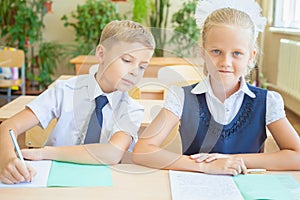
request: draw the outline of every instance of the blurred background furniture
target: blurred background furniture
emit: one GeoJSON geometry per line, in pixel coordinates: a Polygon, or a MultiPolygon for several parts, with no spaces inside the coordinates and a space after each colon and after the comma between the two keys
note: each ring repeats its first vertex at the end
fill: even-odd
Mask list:
{"type": "MultiPolygon", "coordinates": [[[[190,59],[186,58],[172,57],[152,57],[148,66],[144,74],[144,77],[157,77],[157,74],[160,68],[167,66],[174,65],[191,65],[189,66],[195,65],[194,61],[190,59]]],[[[76,75],[81,74],[86,74],[89,72],[89,68],[93,65],[98,63],[97,57],[96,56],[86,55],[80,55],[74,58],[73,58],[69,61],[70,63],[75,65],[75,71],[76,75]]]]}
{"type": "Polygon", "coordinates": [[[8,48],[8,50],[0,50],[0,67],[5,68],[11,71],[11,77],[2,77],[0,80],[0,88],[6,90],[6,96],[3,98],[7,98],[7,102],[10,102],[12,97],[12,87],[21,87],[22,95],[25,95],[25,58],[24,51],[22,50],[11,50],[11,48],[8,48]],[[21,76],[19,76],[19,71],[21,72],[21,76]]]}

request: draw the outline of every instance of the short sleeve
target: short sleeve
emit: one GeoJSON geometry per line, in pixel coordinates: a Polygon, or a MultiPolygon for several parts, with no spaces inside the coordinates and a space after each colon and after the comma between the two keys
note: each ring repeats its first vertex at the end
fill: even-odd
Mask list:
{"type": "Polygon", "coordinates": [[[114,134],[117,132],[122,131],[127,133],[133,137],[134,141],[137,141],[138,136],[137,134],[142,122],[144,112],[144,108],[132,99],[128,99],[128,101],[123,101],[120,106],[120,110],[118,111],[114,111],[113,113],[113,117],[114,123],[112,130],[112,134],[114,134]]]}
{"type": "Polygon", "coordinates": [[[183,88],[176,86],[171,86],[167,92],[164,108],[165,108],[172,112],[177,116],[180,118],[181,118],[184,102],[184,92],[183,88]]]}
{"type": "Polygon", "coordinates": [[[284,103],[282,98],[280,94],[276,92],[272,91],[268,91],[267,94],[267,99],[266,118],[266,125],[268,125],[272,123],[273,122],[285,117],[286,116],[284,108],[284,103]]]}
{"type": "Polygon", "coordinates": [[[60,105],[57,105],[62,103],[61,96],[62,98],[62,94],[58,94],[57,90],[59,90],[57,86],[48,89],[41,94],[35,99],[26,106],[31,109],[34,114],[36,115],[39,120],[42,127],[42,128],[46,128],[49,124],[53,118],[57,118],[60,114],[60,105]]]}

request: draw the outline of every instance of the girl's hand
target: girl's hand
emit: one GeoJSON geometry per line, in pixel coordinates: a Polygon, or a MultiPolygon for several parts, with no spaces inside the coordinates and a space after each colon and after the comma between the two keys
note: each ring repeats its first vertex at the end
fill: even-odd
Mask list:
{"type": "Polygon", "coordinates": [[[209,174],[222,174],[235,175],[233,176],[240,174],[247,174],[247,169],[242,158],[230,157],[228,158],[219,158],[213,161],[209,162],[203,162],[199,163],[200,165],[200,172],[206,173],[209,174]]]}
{"type": "Polygon", "coordinates": [[[22,182],[31,182],[31,181],[36,174],[36,172],[27,162],[25,167],[24,164],[20,159],[16,158],[13,159],[11,159],[0,171],[0,180],[2,183],[9,184],[14,184],[22,182]]]}
{"type": "Polygon", "coordinates": [[[205,153],[200,153],[191,155],[190,156],[191,159],[197,161],[195,162],[200,162],[198,163],[205,161],[208,157],[209,159],[209,155],[211,154],[205,153]]]}
{"type": "Polygon", "coordinates": [[[23,157],[29,160],[41,160],[43,159],[42,152],[42,148],[38,148],[40,149],[23,149],[21,150],[23,157]]]}
{"type": "Polygon", "coordinates": [[[227,154],[211,153],[212,154],[204,153],[200,153],[198,154],[190,155],[190,157],[191,159],[197,161],[195,162],[199,162],[199,163],[204,161],[205,162],[211,162],[217,159],[222,158],[230,158],[231,156],[227,154]]]}

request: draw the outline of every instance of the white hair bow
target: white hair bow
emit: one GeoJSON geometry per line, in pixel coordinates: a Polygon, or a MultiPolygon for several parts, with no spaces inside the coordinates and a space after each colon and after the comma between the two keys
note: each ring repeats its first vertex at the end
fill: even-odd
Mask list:
{"type": "Polygon", "coordinates": [[[249,15],[253,22],[255,26],[255,35],[257,36],[259,31],[263,33],[266,22],[266,18],[261,16],[261,9],[258,3],[254,0],[199,0],[196,9],[195,15],[196,21],[198,26],[202,28],[206,19],[210,14],[216,10],[223,8],[231,8],[242,11],[249,15]]]}

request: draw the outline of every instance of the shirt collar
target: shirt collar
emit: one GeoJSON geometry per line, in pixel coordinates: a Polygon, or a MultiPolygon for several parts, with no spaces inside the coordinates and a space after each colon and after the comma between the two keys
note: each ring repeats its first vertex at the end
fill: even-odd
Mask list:
{"type": "MultiPolygon", "coordinates": [[[[208,93],[212,96],[214,96],[212,91],[209,79],[209,74],[205,79],[197,84],[191,91],[192,94],[202,94],[207,92],[208,93]]],[[[240,89],[235,93],[243,92],[249,96],[249,97],[253,98],[257,97],[256,96],[248,87],[245,80],[244,76],[242,76],[240,80],[241,84],[240,85],[240,89]]]]}
{"type": "Polygon", "coordinates": [[[253,98],[257,97],[256,96],[249,88],[247,85],[247,84],[245,80],[244,76],[242,76],[241,79],[240,90],[242,91],[250,97],[253,98]]]}
{"type": "Polygon", "coordinates": [[[209,80],[209,76],[206,76],[204,80],[203,78],[203,81],[199,82],[191,91],[192,94],[202,94],[208,92],[210,91],[208,90],[211,90],[210,82],[209,80]]]}
{"type": "Polygon", "coordinates": [[[92,101],[97,97],[104,94],[104,93],[100,87],[97,81],[96,80],[95,76],[96,72],[89,71],[91,72],[89,72],[88,85],[88,91],[89,99],[92,101]]]}
{"type": "Polygon", "coordinates": [[[121,99],[123,92],[119,91],[115,91],[110,93],[104,93],[100,86],[99,85],[95,77],[96,73],[95,71],[91,71],[89,72],[88,85],[88,93],[90,101],[94,101],[96,97],[102,95],[106,96],[108,100],[108,103],[113,109],[114,105],[118,105],[118,103],[121,99]]]}

